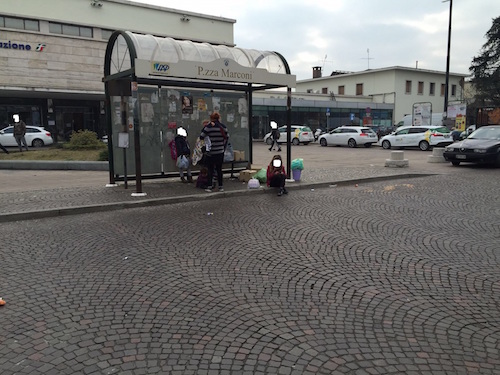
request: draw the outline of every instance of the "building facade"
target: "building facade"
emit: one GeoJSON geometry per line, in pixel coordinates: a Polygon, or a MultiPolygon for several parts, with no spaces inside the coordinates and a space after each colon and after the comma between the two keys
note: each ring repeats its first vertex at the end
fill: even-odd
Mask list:
{"type": "MultiPolygon", "coordinates": [[[[433,113],[444,113],[444,102],[446,75],[444,72],[395,66],[358,72],[333,72],[332,75],[323,77],[321,73],[321,68],[313,67],[313,79],[297,81],[297,91],[321,94],[328,96],[334,95],[338,98],[345,95],[359,97],[371,97],[374,103],[390,103],[394,105],[394,110],[392,122],[396,123],[408,114],[412,114],[413,105],[417,103],[431,103],[433,113]]],[[[465,101],[464,90],[464,80],[467,74],[449,73],[449,104],[461,103],[465,101]]]]}
{"type": "Polygon", "coordinates": [[[0,59],[2,66],[0,73],[0,129],[12,123],[12,115],[17,112],[28,125],[42,126],[51,131],[55,140],[66,140],[73,131],[88,129],[102,135],[105,129],[104,102],[105,97],[103,81],[105,52],[108,39],[114,30],[127,30],[135,32],[230,46],[234,46],[233,27],[235,20],[120,0],[22,0],[1,0],[0,5],[0,59]]]}

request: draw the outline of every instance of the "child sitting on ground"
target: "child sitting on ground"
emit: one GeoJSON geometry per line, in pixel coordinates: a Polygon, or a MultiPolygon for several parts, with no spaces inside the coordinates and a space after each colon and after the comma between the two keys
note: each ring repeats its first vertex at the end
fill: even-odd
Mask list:
{"type": "Polygon", "coordinates": [[[196,187],[199,188],[204,189],[208,188],[209,183],[208,178],[208,170],[206,167],[202,167],[200,170],[199,174],[196,181],[196,187]]]}

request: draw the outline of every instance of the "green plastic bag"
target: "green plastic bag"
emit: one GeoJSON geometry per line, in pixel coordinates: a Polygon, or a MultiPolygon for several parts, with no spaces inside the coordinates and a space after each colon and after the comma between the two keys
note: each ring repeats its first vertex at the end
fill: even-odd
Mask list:
{"type": "Polygon", "coordinates": [[[266,183],[267,179],[267,172],[266,168],[262,168],[252,177],[255,178],[261,183],[266,183]]]}
{"type": "Polygon", "coordinates": [[[294,170],[303,170],[304,168],[303,160],[302,158],[298,158],[291,161],[291,169],[294,170]]]}

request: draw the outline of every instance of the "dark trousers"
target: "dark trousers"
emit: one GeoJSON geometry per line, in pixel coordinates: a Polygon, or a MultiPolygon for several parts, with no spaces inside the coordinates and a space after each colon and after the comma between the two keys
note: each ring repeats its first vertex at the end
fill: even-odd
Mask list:
{"type": "Polygon", "coordinates": [[[0,148],[6,153],[8,154],[9,153],[7,149],[1,144],[0,143],[0,148]]]}
{"type": "Polygon", "coordinates": [[[273,187],[284,188],[285,184],[285,179],[286,181],[285,175],[281,174],[276,174],[272,176],[270,182],[270,187],[273,187]]]}
{"type": "Polygon", "coordinates": [[[278,149],[282,149],[281,148],[279,144],[277,139],[273,139],[273,142],[270,148],[272,150],[276,144],[277,148],[278,146],[278,149]]]}
{"type": "Polygon", "coordinates": [[[224,153],[212,155],[207,155],[207,161],[206,165],[208,169],[208,185],[213,187],[213,174],[215,169],[217,175],[217,179],[219,188],[223,186],[222,163],[223,165],[224,153]]]}

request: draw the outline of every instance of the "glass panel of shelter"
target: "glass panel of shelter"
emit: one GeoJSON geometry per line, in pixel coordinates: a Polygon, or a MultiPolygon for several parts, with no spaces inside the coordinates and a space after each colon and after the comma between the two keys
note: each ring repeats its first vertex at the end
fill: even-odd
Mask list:
{"type": "MultiPolygon", "coordinates": [[[[178,173],[175,161],[171,156],[171,151],[169,144],[174,138],[179,127],[183,127],[188,133],[188,140],[192,151],[201,132],[203,125],[203,121],[208,120],[211,113],[216,110],[221,116],[221,122],[226,125],[230,136],[230,141],[234,150],[243,151],[247,161],[249,154],[249,135],[248,102],[246,93],[229,91],[211,91],[187,88],[165,87],[158,88],[139,84],[137,100],[135,104],[130,96],[125,99],[128,106],[127,122],[131,123],[134,116],[134,108],[138,114],[140,138],[142,174],[178,173]],[[183,109],[182,104],[182,97],[189,97],[191,106],[183,109]]],[[[121,97],[112,97],[111,101],[112,105],[113,151],[115,174],[124,176],[124,154],[127,159],[127,174],[133,174],[135,170],[134,146],[134,136],[133,127],[127,128],[129,133],[129,147],[125,153],[118,146],[118,133],[124,130],[121,117],[121,97]]],[[[199,166],[191,168],[196,170],[199,166]]]]}

